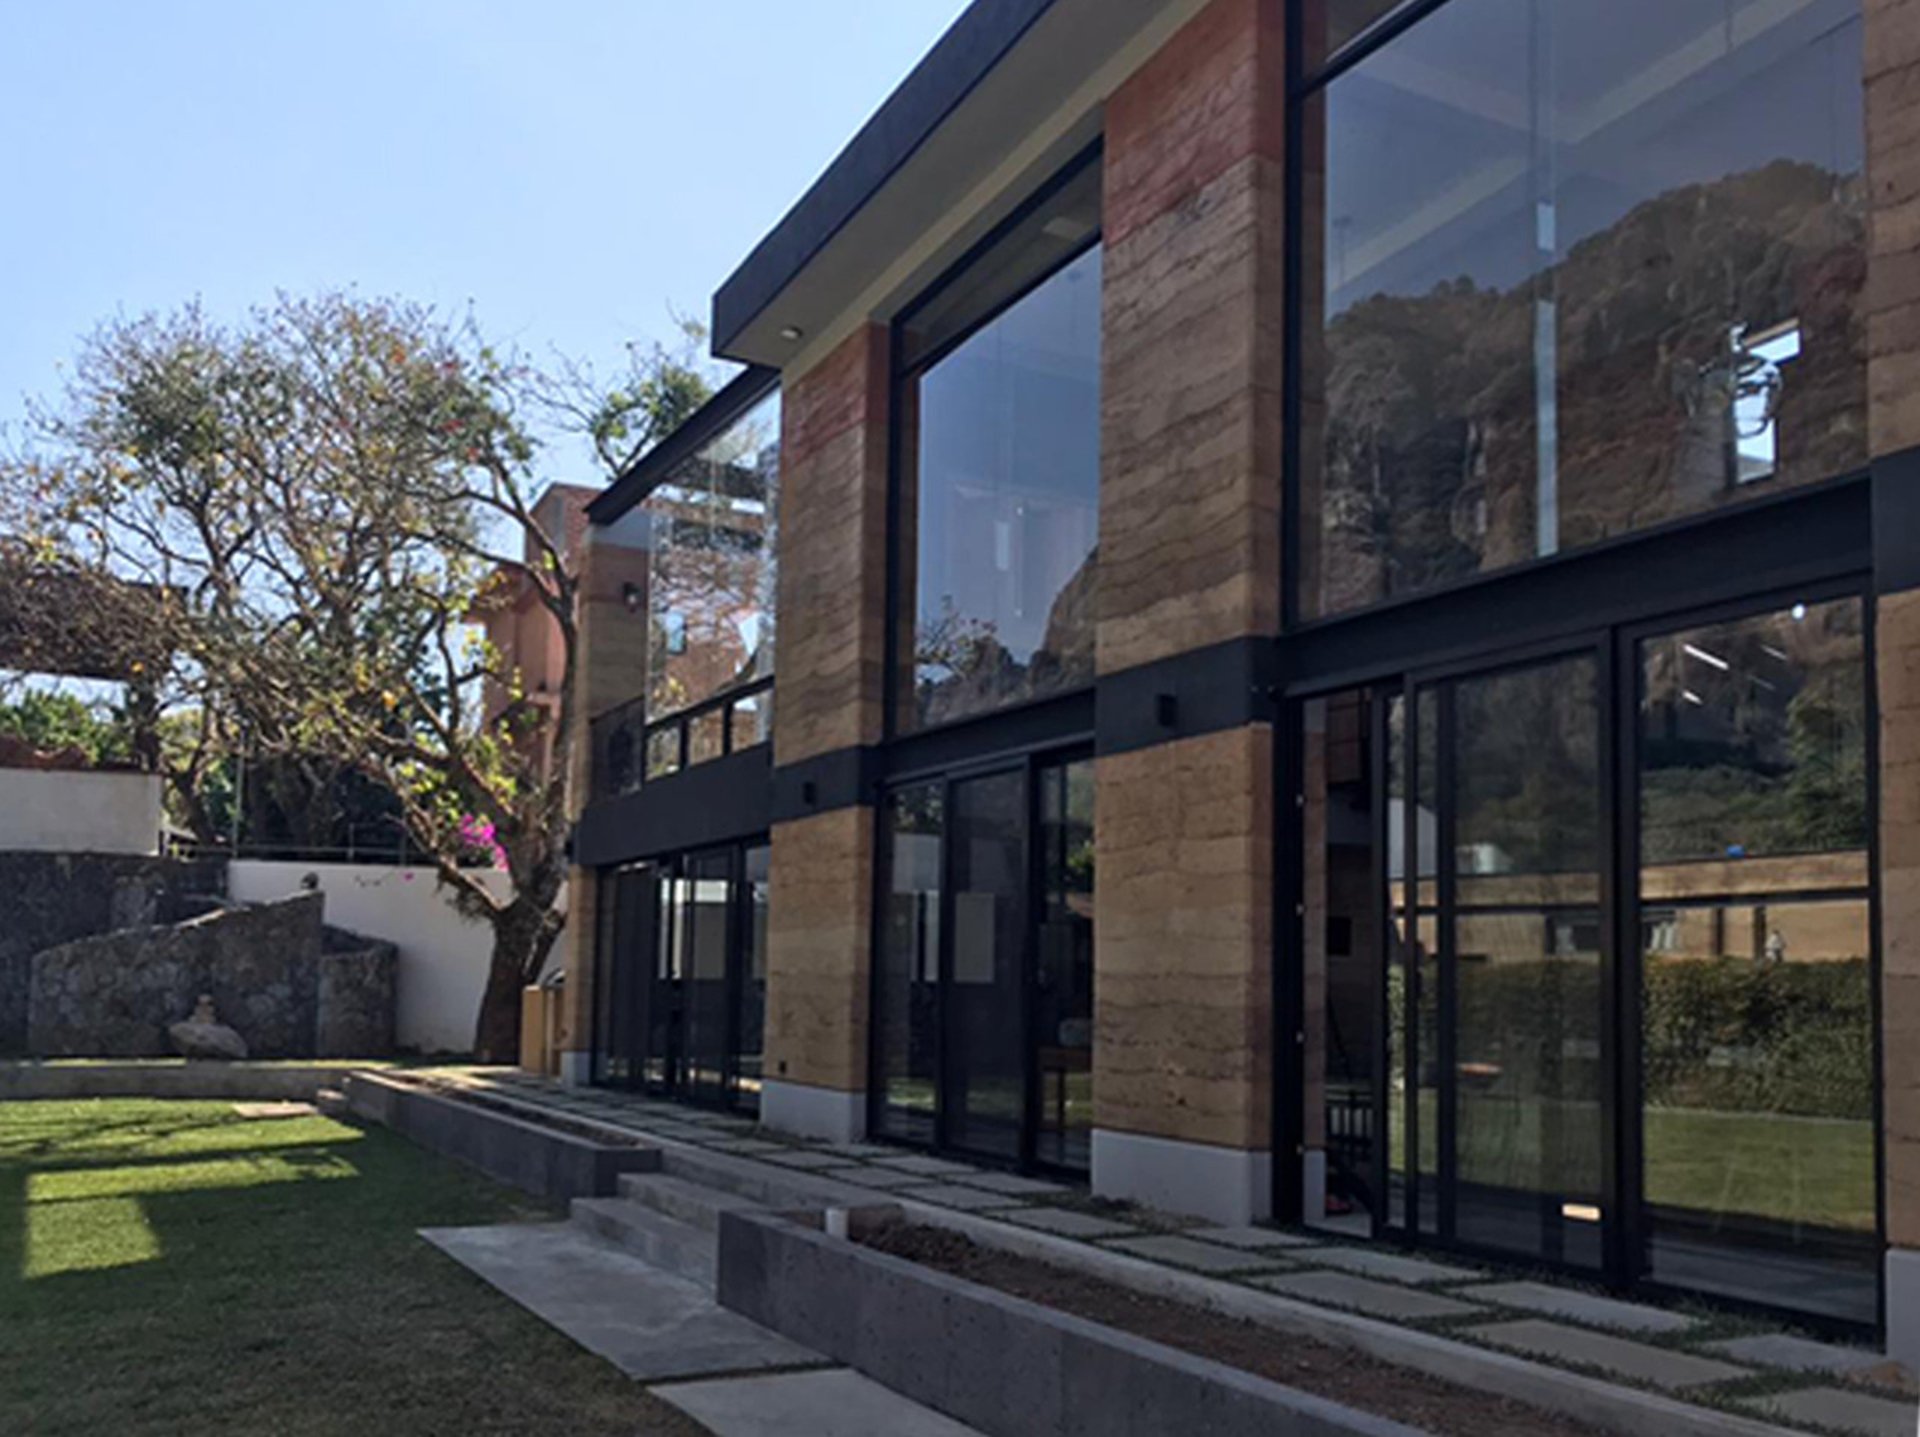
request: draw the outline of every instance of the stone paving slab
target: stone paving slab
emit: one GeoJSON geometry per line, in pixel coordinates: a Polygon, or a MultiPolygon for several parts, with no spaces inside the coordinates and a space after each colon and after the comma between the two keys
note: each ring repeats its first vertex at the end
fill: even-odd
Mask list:
{"type": "Polygon", "coordinates": [[[850,1158],[869,1159],[901,1156],[899,1148],[866,1143],[853,1142],[828,1145],[822,1150],[850,1158]]]}
{"type": "Polygon", "coordinates": [[[1920,1426],[1920,1407],[1911,1401],[1900,1401],[1834,1388],[1814,1388],[1757,1399],[1755,1407],[1772,1417],[1809,1425],[1862,1434],[1866,1437],[1914,1437],[1920,1426]]]}
{"type": "Polygon", "coordinates": [[[1061,1236],[1084,1239],[1094,1239],[1140,1235],[1140,1229],[1132,1225],[1067,1209],[1041,1207],[1010,1211],[996,1219],[1061,1236]]]}
{"type": "Polygon", "coordinates": [[[1018,1206],[1018,1199],[1001,1194],[985,1192],[973,1187],[954,1184],[938,1184],[909,1189],[900,1194],[904,1199],[916,1202],[925,1202],[969,1212],[981,1212],[1018,1206]]]}
{"type": "Polygon", "coordinates": [[[936,1184],[936,1179],[918,1173],[902,1172],[870,1166],[837,1170],[832,1174],[846,1181],[880,1190],[888,1191],[920,1188],[936,1184]]]}
{"type": "Polygon", "coordinates": [[[1752,1375],[1749,1370],[1724,1361],[1649,1345],[1538,1319],[1529,1318],[1469,1329],[1469,1335],[1503,1348],[1555,1361],[1598,1369],[1612,1376],[1676,1392],[1752,1375]]]}
{"type": "Polygon", "coordinates": [[[1244,1251],[1312,1246],[1320,1240],[1258,1226],[1236,1226],[1232,1227],[1190,1229],[1186,1235],[1195,1239],[1244,1251]]]}
{"type": "Polygon", "coordinates": [[[1468,1282],[1486,1276],[1477,1270],[1445,1265],[1382,1250],[1338,1247],[1299,1247],[1288,1250],[1287,1256],[1294,1262],[1311,1267],[1326,1267],[1370,1277],[1417,1285],[1468,1282]]]}
{"type": "Polygon", "coordinates": [[[759,1139],[740,1139],[709,1143],[713,1151],[740,1156],[754,1156],[791,1151],[786,1145],[759,1139]]]}
{"type": "Polygon", "coordinates": [[[651,1388],[654,1395],[683,1411],[719,1437],[902,1437],[981,1437],[977,1431],[922,1406],[852,1371],[836,1370],[674,1384],[651,1388]]]}
{"type": "Polygon", "coordinates": [[[1697,1325],[1694,1318],[1682,1314],[1536,1282],[1507,1282],[1462,1289],[1461,1296],[1593,1326],[1646,1334],[1667,1334],[1685,1331],[1697,1325]]]}
{"type": "Polygon", "coordinates": [[[957,1176],[978,1174],[980,1170],[967,1164],[921,1155],[897,1156],[874,1160],[873,1166],[928,1176],[957,1176]]]}
{"type": "Polygon", "coordinates": [[[640,1131],[652,1136],[678,1141],[699,1142],[712,1142],[716,1134],[707,1129],[687,1124],[662,1122],[646,1124],[640,1131]]]}
{"type": "Polygon", "coordinates": [[[845,1158],[829,1153],[799,1149],[791,1149],[764,1154],[761,1160],[777,1165],[804,1170],[817,1170],[845,1166],[845,1158]]]}
{"type": "Polygon", "coordinates": [[[1252,1278],[1251,1285],[1276,1294],[1310,1302],[1331,1304],[1392,1321],[1413,1322],[1483,1315],[1485,1310],[1449,1297],[1340,1272],[1313,1271],[1252,1278]]]}
{"type": "Polygon", "coordinates": [[[1783,1333],[1767,1333],[1707,1343],[1700,1349],[1735,1361],[1795,1371],[1816,1372],[1834,1376],[1846,1376],[1883,1366],[1887,1360],[1883,1354],[1864,1349],[1828,1344],[1783,1333]]]}
{"type": "Polygon", "coordinates": [[[1286,1263],[1253,1253],[1214,1246],[1179,1235],[1157,1235],[1117,1240],[1103,1244],[1105,1248],[1207,1274],[1221,1274],[1279,1270],[1286,1267],[1286,1263]]]}
{"type": "Polygon", "coordinates": [[[1072,1192],[1071,1188],[1063,1184],[1007,1173],[982,1173],[959,1179],[970,1186],[999,1194],[1020,1197],[1056,1196],[1072,1192]]]}
{"type": "Polygon", "coordinates": [[[822,1364],[820,1355],[719,1306],[705,1288],[668,1274],[615,1247],[594,1240],[567,1224],[509,1224],[479,1228],[422,1230],[421,1236],[501,1291],[632,1378],[650,1381],[822,1364]]]}

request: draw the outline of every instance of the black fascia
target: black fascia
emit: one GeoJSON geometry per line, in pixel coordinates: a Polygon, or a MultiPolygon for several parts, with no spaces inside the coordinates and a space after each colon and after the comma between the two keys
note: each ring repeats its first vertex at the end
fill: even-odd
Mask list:
{"type": "Polygon", "coordinates": [[[725,355],[742,333],[927,141],[1055,2],[1051,0],[975,0],[797,203],[722,286],[713,299],[714,352],[725,355]]]}
{"type": "Polygon", "coordinates": [[[668,854],[722,846],[766,833],[772,827],[773,783],[770,746],[761,746],[650,781],[634,793],[588,806],[579,819],[574,834],[575,861],[582,867],[605,868],[668,854]]]}
{"type": "Polygon", "coordinates": [[[596,526],[606,526],[618,521],[643,501],[673,473],[779,386],[781,372],[767,366],[749,366],[720,390],[678,428],[625,467],[616,481],[587,506],[588,518],[596,526]]]}

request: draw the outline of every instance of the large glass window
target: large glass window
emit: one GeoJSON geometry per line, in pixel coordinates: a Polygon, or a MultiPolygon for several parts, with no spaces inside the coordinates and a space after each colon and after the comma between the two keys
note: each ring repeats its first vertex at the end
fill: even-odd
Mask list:
{"type": "MultiPolygon", "coordinates": [[[[773,674],[780,400],[776,390],[687,461],[645,500],[651,567],[646,587],[650,628],[647,660],[647,716],[654,720],[773,674]]],[[[717,713],[689,736],[688,763],[721,755],[724,716],[717,713]]],[[[673,755],[648,756],[649,777],[678,765],[678,733],[671,735],[673,755]]],[[[736,723],[735,748],[744,746],[752,726],[736,723]]]]}
{"type": "Polygon", "coordinates": [[[999,242],[910,314],[901,325],[902,384],[897,554],[901,580],[894,649],[901,684],[896,723],[904,731],[944,723],[1089,685],[1093,681],[1095,554],[1098,527],[1101,280],[1099,165],[1091,164],[1043,200],[999,242]]]}
{"type": "Polygon", "coordinates": [[[1640,645],[1640,741],[1644,1180],[1650,1270],[1657,1279],[1870,1323],[1875,1317],[1877,1243],[1865,659],[1860,601],[1846,598],[1666,634],[1640,645]]]}
{"type": "Polygon", "coordinates": [[[945,807],[943,785],[934,783],[895,790],[885,807],[881,944],[875,967],[876,1082],[879,1095],[875,1118],[876,1130],[884,1135],[922,1143],[934,1142],[939,1050],[938,1032],[945,807]]]}
{"type": "MultiPolygon", "coordinates": [[[[1303,286],[1299,444],[1301,613],[1314,618],[1433,588],[1858,468],[1865,460],[1863,96],[1859,0],[1452,0],[1336,77],[1307,101],[1303,209],[1310,217],[1303,286]]],[[[1359,5],[1349,18],[1361,25],[1389,6],[1359,5]]]]}

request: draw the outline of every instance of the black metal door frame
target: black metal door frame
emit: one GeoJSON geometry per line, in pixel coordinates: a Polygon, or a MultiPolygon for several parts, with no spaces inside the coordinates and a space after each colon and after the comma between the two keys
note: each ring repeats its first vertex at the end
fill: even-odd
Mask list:
{"type": "MultiPolygon", "coordinates": [[[[1304,1220],[1304,799],[1301,764],[1307,703],[1357,689],[1370,695],[1376,900],[1383,915],[1380,980],[1375,984],[1376,1145],[1373,1232],[1377,1239],[1557,1270],[1623,1291],[1702,1297],[1653,1282],[1646,1259],[1641,1008],[1639,784],[1640,646],[1647,640],[1694,626],[1851,597],[1863,603],[1868,750],[1871,971],[1875,1035],[1875,1184],[1880,1244],[1885,1246],[1881,956],[1878,833],[1880,799],[1872,592],[1866,575],[1845,573],[1618,621],[1547,641],[1376,677],[1333,677],[1289,690],[1282,714],[1279,811],[1280,898],[1294,918],[1279,928],[1275,1083],[1275,1212],[1284,1222],[1304,1220]],[[1451,852],[1453,687],[1459,681],[1584,655],[1596,663],[1600,861],[1602,1260],[1600,1271],[1458,1242],[1453,1233],[1448,1113],[1454,1108],[1455,1078],[1448,1060],[1456,1004],[1451,863],[1437,864],[1436,931],[1440,995],[1438,1231],[1422,1231],[1419,1158],[1420,695],[1436,697],[1436,850],[1451,852]],[[1388,1126],[1391,1024],[1387,979],[1396,915],[1406,936],[1404,1141],[1408,1151],[1404,1221],[1391,1224],[1388,1126]],[[1387,875],[1387,704],[1397,695],[1403,699],[1404,893],[1397,915],[1387,875]]],[[[1719,1305],[1841,1331],[1858,1329],[1791,1309],[1713,1296],[1719,1305]]],[[[1881,1277],[1881,1327],[1886,1297],[1881,1277]]]]}

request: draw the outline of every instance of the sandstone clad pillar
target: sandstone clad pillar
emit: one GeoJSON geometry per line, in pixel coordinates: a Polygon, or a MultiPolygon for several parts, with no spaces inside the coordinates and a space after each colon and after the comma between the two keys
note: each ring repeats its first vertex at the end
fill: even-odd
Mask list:
{"type": "Polygon", "coordinates": [[[1888,1234],[1887,1313],[1889,1353],[1920,1372],[1920,531],[1920,359],[1920,7],[1905,0],[1865,0],[1865,37],[1868,177],[1871,212],[1868,290],[1869,426],[1874,465],[1877,633],[1876,654],[1880,731],[1879,793],[1885,1193],[1888,1234]]]}
{"type": "Polygon", "coordinates": [[[775,720],[776,793],[797,795],[798,818],[777,813],[772,836],[765,1077],[762,1118],[769,1127],[844,1142],[865,1132],[875,815],[863,795],[826,776],[882,738],[885,634],[888,357],[886,329],[869,325],[818,363],[784,379],[779,577],[780,654],[775,720]]]}
{"type": "MultiPolygon", "coordinates": [[[[643,606],[636,612],[627,595],[646,592],[649,560],[645,514],[635,510],[613,526],[587,529],[581,554],[578,630],[576,729],[571,756],[568,801],[568,822],[576,822],[591,798],[593,763],[591,725],[593,718],[642,697],[646,681],[648,618],[643,606]]],[[[567,894],[568,923],[559,943],[566,976],[557,1054],[561,1081],[584,1086],[592,1081],[594,989],[600,920],[598,876],[593,870],[576,866],[570,870],[567,894]]]]}
{"type": "Polygon", "coordinates": [[[1270,1207],[1274,731],[1267,721],[1188,722],[1189,701],[1147,742],[1139,729],[1139,685],[1106,681],[1279,632],[1284,160],[1283,9],[1278,0],[1214,0],[1109,99],[1106,122],[1104,332],[1098,668],[1102,680],[1098,780],[1093,1183],[1098,1192],[1234,1222],[1265,1215],[1270,1207]]]}

